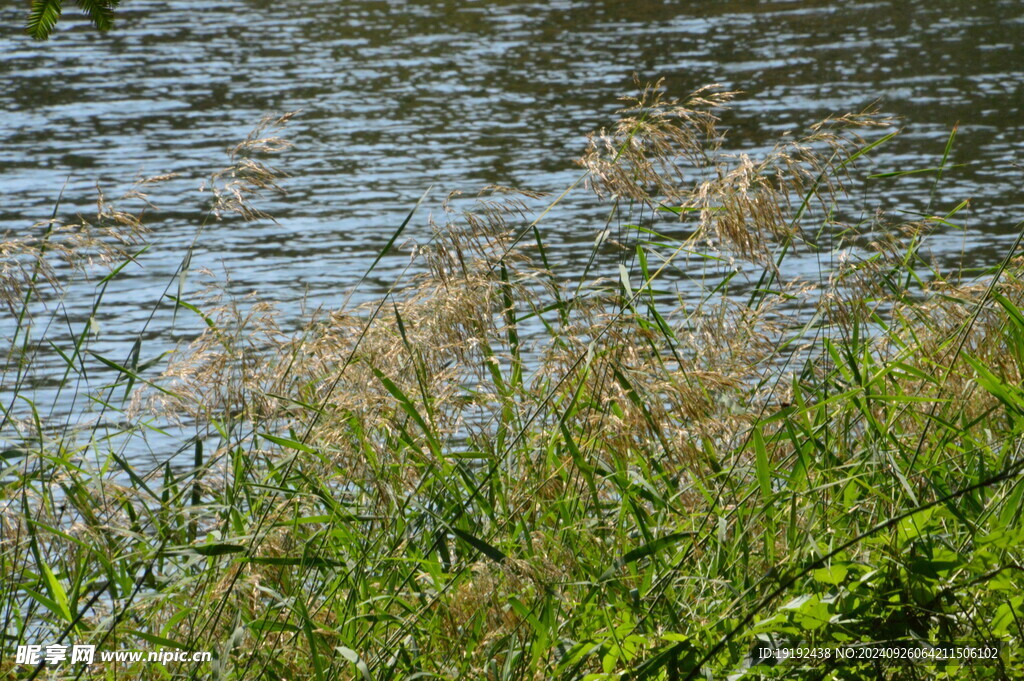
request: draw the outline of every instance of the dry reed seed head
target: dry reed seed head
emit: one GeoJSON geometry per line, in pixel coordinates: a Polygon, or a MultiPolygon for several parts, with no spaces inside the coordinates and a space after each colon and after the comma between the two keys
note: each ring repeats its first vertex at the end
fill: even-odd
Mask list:
{"type": "MultiPolygon", "coordinates": [[[[399,416],[392,397],[371,370],[377,366],[419,405],[422,382],[431,401],[428,420],[436,433],[454,433],[463,427],[464,393],[467,386],[486,386],[481,343],[490,336],[492,346],[503,327],[501,289],[497,281],[463,278],[458,285],[442,287],[423,276],[410,296],[395,303],[405,325],[403,338],[393,317],[378,318],[366,329],[366,314],[373,306],[362,307],[361,313],[332,315],[330,324],[317,324],[300,347],[285,340],[278,344],[276,325],[269,327],[275,337],[252,356],[259,360],[247,363],[235,334],[255,337],[250,319],[238,319],[240,312],[217,316],[216,330],[210,328],[186,352],[180,353],[166,375],[174,392],[188,398],[174,409],[201,419],[229,408],[246,409],[242,414],[249,419],[301,419],[302,411],[265,409],[260,398],[261,391],[288,394],[301,385],[310,404],[330,400],[311,441],[337,444],[351,439],[350,417],[361,420],[364,432],[394,433],[392,421],[399,416]],[[361,338],[356,363],[344,365],[361,338]],[[273,373],[288,365],[287,385],[282,385],[286,376],[273,373]],[[339,384],[332,385],[342,365],[346,368],[339,384]]],[[[342,459],[362,457],[356,447],[344,447],[336,455],[342,459]]],[[[485,389],[478,389],[478,399],[487,399],[485,389]]]]}
{"type": "Polygon", "coordinates": [[[512,187],[494,184],[483,187],[478,193],[478,197],[503,195],[507,196],[516,201],[524,215],[531,212],[523,199],[538,200],[543,199],[549,196],[549,192],[531,190],[517,187],[512,187]]]}
{"type": "Polygon", "coordinates": [[[777,191],[747,157],[743,156],[738,167],[720,179],[702,185],[684,207],[699,210],[698,228],[692,239],[702,239],[713,251],[723,246],[744,260],[775,269],[775,262],[769,247],[771,237],[779,239],[793,234],[782,213],[777,191]]]}
{"type": "MultiPolygon", "coordinates": [[[[695,238],[703,240],[713,252],[722,250],[759,265],[775,268],[768,246],[774,241],[789,241],[801,235],[797,212],[807,194],[827,214],[843,189],[849,169],[845,162],[864,141],[856,130],[891,125],[891,120],[870,109],[859,114],[827,119],[813,126],[809,135],[779,144],[762,159],[755,162],[747,154],[734,158],[721,153],[722,136],[717,133],[715,110],[724,107],[733,94],[700,90],[683,103],[664,99],[659,84],[644,87],[639,97],[635,98],[611,133],[604,129],[588,136],[588,148],[578,163],[589,171],[587,182],[598,195],[653,205],[668,203],[697,211],[700,217],[695,238]]],[[[679,215],[682,220],[693,211],[683,210],[679,215]]]]}
{"type": "MultiPolygon", "coordinates": [[[[142,222],[142,212],[135,213],[119,209],[107,199],[97,184],[97,213],[92,222],[79,215],[77,222],[67,223],[57,218],[33,224],[28,234],[18,234],[8,231],[0,239],[0,299],[13,314],[17,314],[29,290],[38,298],[47,294],[60,295],[69,281],[64,272],[76,272],[89,276],[91,269],[97,266],[107,269],[132,257],[135,250],[144,243],[148,230],[142,222]]],[[[135,192],[129,191],[121,200],[140,199],[135,192]]],[[[152,205],[144,201],[144,207],[152,205]]]]}
{"type": "Polygon", "coordinates": [[[177,178],[181,175],[178,173],[167,173],[149,176],[143,176],[136,179],[136,188],[129,193],[134,196],[134,192],[140,191],[137,187],[161,184],[177,178]]]}
{"type": "Polygon", "coordinates": [[[513,596],[528,603],[532,596],[546,588],[555,580],[563,578],[562,572],[545,560],[531,561],[508,558],[499,565],[491,561],[482,561],[472,564],[467,578],[463,579],[448,600],[445,609],[445,624],[451,638],[458,640],[467,635],[473,623],[481,623],[484,628],[483,639],[475,655],[487,655],[487,643],[505,636],[526,636],[525,621],[508,606],[508,599],[513,596]]]}
{"type": "Polygon", "coordinates": [[[452,191],[442,205],[446,220],[442,226],[430,220],[433,237],[430,243],[422,248],[433,271],[443,282],[454,273],[462,272],[465,277],[475,273],[486,277],[492,275],[499,261],[508,264],[529,261],[520,249],[511,250],[511,246],[518,232],[529,225],[532,213],[527,201],[543,197],[541,193],[517,190],[499,186],[488,186],[483,189],[467,209],[459,209],[454,205],[462,193],[452,191]]]}
{"type": "MultiPolygon", "coordinates": [[[[827,289],[822,295],[822,306],[829,320],[839,324],[841,328],[849,329],[854,322],[867,323],[881,311],[890,308],[904,299],[907,292],[893,288],[892,274],[904,269],[908,250],[920,243],[922,238],[934,232],[940,225],[938,221],[929,220],[890,222],[885,214],[878,212],[865,231],[849,227],[840,244],[837,261],[830,271],[827,289]],[[859,250],[867,255],[854,256],[859,250]]],[[[935,291],[942,282],[934,281],[924,285],[924,292],[935,291]]],[[[929,270],[938,277],[941,268],[933,263],[929,270]]],[[[920,308],[912,306],[907,309],[912,312],[920,308]]]]}
{"type": "MultiPolygon", "coordinates": [[[[888,332],[863,341],[872,345],[872,356],[889,359],[914,369],[919,373],[893,372],[889,379],[898,382],[898,390],[903,394],[940,399],[939,409],[957,409],[958,419],[979,419],[999,406],[998,399],[987,391],[978,389],[975,369],[967,363],[966,357],[970,356],[1001,376],[1008,384],[1020,384],[1024,379],[1014,357],[1013,340],[1008,337],[1004,313],[992,305],[980,308],[988,293],[988,282],[979,282],[958,286],[945,280],[928,284],[915,297],[895,296],[888,303],[888,332]]],[[[883,412],[886,407],[878,406],[873,410],[878,421],[888,423],[892,432],[907,440],[909,448],[915,447],[920,428],[919,415],[915,410],[904,410],[896,418],[883,412]]],[[[1003,291],[1019,300],[1024,292],[1011,271],[1003,291]]],[[[833,373],[834,369],[826,362],[814,366],[819,381],[833,373]]],[[[843,301],[835,305],[838,314],[852,314],[854,303],[843,301]]],[[[833,297],[839,297],[843,291],[829,291],[833,297]]]]}
{"type": "Polygon", "coordinates": [[[273,134],[267,134],[283,130],[289,121],[300,112],[296,111],[278,115],[267,115],[252,129],[245,140],[229,150],[229,156],[233,159],[259,153],[270,154],[278,154],[292,147],[292,143],[286,139],[273,134]]]}
{"type": "MultiPolygon", "coordinates": [[[[844,187],[835,173],[839,162],[821,157],[810,140],[819,135],[778,146],[763,159],[755,162],[746,153],[735,157],[719,155],[717,177],[701,184],[682,202],[682,207],[700,210],[697,236],[702,235],[709,246],[716,250],[723,247],[743,259],[770,268],[776,267],[768,247],[774,242],[798,243],[801,229],[797,214],[810,188],[815,188],[812,197],[826,214],[844,187]]],[[[839,147],[852,152],[852,148],[845,147],[842,139],[823,140],[827,147],[838,153],[839,147]]]]}
{"type": "Polygon", "coordinates": [[[886,274],[890,271],[892,263],[878,257],[854,258],[848,249],[839,252],[836,264],[829,273],[829,278],[825,289],[819,293],[818,307],[829,324],[834,324],[844,331],[852,330],[854,323],[865,323],[870,321],[876,312],[891,303],[894,294],[886,287],[886,274]]]}
{"type": "Polygon", "coordinates": [[[211,322],[188,346],[175,352],[161,378],[171,393],[151,392],[148,406],[169,417],[197,419],[201,424],[208,424],[210,419],[225,415],[253,420],[266,419],[289,412],[287,406],[269,395],[289,394],[295,380],[287,372],[289,356],[284,353],[292,337],[282,331],[277,321],[279,312],[273,304],[258,300],[252,295],[241,301],[225,295],[220,285],[213,285],[195,295],[196,302],[211,322]]]}
{"type": "Polygon", "coordinates": [[[864,139],[855,132],[859,129],[880,128],[889,128],[894,127],[898,119],[892,115],[881,113],[876,101],[857,113],[848,113],[841,116],[830,116],[811,126],[812,133],[834,137],[849,136],[856,147],[864,144],[864,139]]]}
{"type": "Polygon", "coordinates": [[[294,112],[279,116],[267,117],[250,132],[248,138],[228,152],[233,164],[212,174],[200,191],[210,189],[214,198],[212,212],[219,220],[227,214],[237,214],[247,221],[266,219],[276,222],[272,215],[255,207],[252,202],[268,193],[282,194],[286,193],[279,182],[289,175],[278,168],[251,157],[257,155],[274,155],[291,148],[291,143],[284,139],[273,135],[266,136],[267,132],[281,129],[294,116],[294,112]]]}
{"type": "Polygon", "coordinates": [[[601,457],[610,461],[619,453],[636,447],[661,449],[666,439],[671,445],[666,465],[687,467],[698,450],[690,444],[695,437],[708,436],[723,442],[755,418],[759,405],[769,398],[768,394],[750,396],[750,387],[777,352],[777,341],[792,324],[796,311],[785,313],[769,303],[754,311],[736,304],[679,323],[668,317],[669,324],[678,324],[671,349],[660,334],[651,334],[645,342],[637,342],[639,334],[627,321],[599,313],[586,323],[582,314],[562,344],[547,351],[543,365],[558,376],[572,371],[581,355],[593,351],[586,370],[562,388],[568,401],[581,380],[584,386],[575,402],[579,407],[566,421],[588,432],[601,433],[601,457]],[[651,422],[659,425],[652,431],[651,422]]]}
{"type": "Polygon", "coordinates": [[[616,199],[628,199],[654,205],[664,200],[674,202],[686,195],[712,165],[710,158],[719,148],[721,141],[716,129],[718,119],[714,111],[725,107],[735,93],[718,91],[719,86],[713,85],[698,90],[682,103],[677,100],[665,98],[661,81],[641,87],[639,96],[622,98],[629,104],[618,112],[621,117],[611,132],[604,129],[588,135],[588,145],[584,155],[576,162],[588,171],[587,185],[600,197],[609,196],[616,199]]]}

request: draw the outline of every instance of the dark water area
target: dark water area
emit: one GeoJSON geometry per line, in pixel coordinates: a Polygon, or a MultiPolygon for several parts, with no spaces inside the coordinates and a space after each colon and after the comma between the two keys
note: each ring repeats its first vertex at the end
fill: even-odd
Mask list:
{"type": "MultiPolygon", "coordinates": [[[[280,301],[297,316],[297,301],[336,306],[428,186],[435,188],[407,235],[422,240],[430,234],[426,219],[450,190],[473,192],[490,183],[558,193],[580,176],[573,161],[584,150],[586,132],[613,122],[619,96],[633,92],[633,73],[645,81],[664,77],[668,92],[681,96],[709,82],[744,92],[724,119],[732,149],[754,153],[769,147],[787,130],[799,131],[829,115],[861,110],[873,102],[900,118],[904,133],[873,155],[868,167],[877,172],[934,167],[955,124],[960,126],[951,161],[964,166],[946,174],[939,187],[937,213],[971,198],[971,209],[959,215],[967,230],[948,234],[950,258],[964,250],[975,267],[999,262],[1024,211],[1024,6],[1019,2],[666,2],[645,0],[580,2],[330,2],[323,0],[219,0],[208,2],[126,0],[114,31],[97,34],[69,2],[52,40],[37,44],[22,34],[26,3],[7,2],[0,13],[0,191],[0,230],[20,233],[48,217],[65,181],[62,214],[89,213],[98,183],[113,197],[137,176],[176,172],[181,176],[151,194],[161,211],[149,216],[154,247],[107,289],[100,342],[112,353],[130,346],[181,260],[204,214],[204,197],[195,191],[204,177],[226,163],[225,153],[268,112],[300,111],[286,133],[295,146],[280,161],[289,195],[264,204],[279,222],[215,222],[201,235],[191,265],[229,274],[233,289],[280,301]]],[[[582,190],[569,197],[544,224],[549,248],[571,271],[584,261],[606,213],[582,190]]],[[[865,208],[924,212],[933,177],[913,176],[864,186],[865,208]]],[[[409,260],[406,254],[387,258],[362,291],[367,296],[384,290],[409,260]]],[[[75,322],[88,318],[89,299],[67,301],[75,322]]],[[[171,309],[165,305],[150,328],[170,328],[171,309]]],[[[164,342],[189,336],[180,323],[164,342]]]]}

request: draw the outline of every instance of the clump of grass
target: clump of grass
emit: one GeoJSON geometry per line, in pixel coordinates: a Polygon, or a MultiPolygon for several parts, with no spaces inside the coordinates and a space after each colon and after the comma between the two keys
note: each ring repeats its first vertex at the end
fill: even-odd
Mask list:
{"type": "MultiPolygon", "coordinates": [[[[98,394],[126,425],[95,427],[86,439],[35,414],[34,429],[10,426],[2,505],[5,643],[89,641],[107,649],[170,647],[214,652],[214,662],[168,669],[173,674],[222,678],[678,679],[728,675],[733,678],[914,678],[921,668],[860,661],[826,668],[761,662],[751,651],[764,646],[836,646],[874,641],[1008,642],[997,662],[971,668],[978,678],[1012,678],[1020,669],[1019,526],[1024,338],[1017,239],[1003,261],[973,280],[927,263],[922,246],[962,217],[964,202],[913,223],[842,220],[858,208],[845,192],[870,152],[893,135],[873,111],[827,121],[757,157],[730,154],[716,114],[734,95],[709,87],[677,102],[656,85],[642,88],[610,131],[593,135],[581,160],[586,180],[622,226],[613,263],[598,239],[583,277],[567,281],[545,245],[545,215],[554,198],[492,186],[470,201],[452,194],[425,242],[415,244],[413,273],[371,303],[318,312],[294,333],[281,327],[272,301],[234,298],[213,286],[189,295],[186,254],[172,304],[204,327],[161,368],[143,369],[138,346],[120,363],[88,352],[87,341],[65,355],[71,367],[98,365],[113,374],[98,394]],[[166,466],[140,471],[128,454],[149,428],[171,421],[193,431],[166,466]],[[815,279],[799,278],[787,266],[793,253],[814,253],[824,265],[815,279]]],[[[267,123],[236,151],[230,170],[215,175],[214,217],[267,219],[251,200],[279,188],[280,173],[260,155],[286,150],[267,123]]],[[[16,252],[46,275],[17,278],[16,302],[44,283],[67,286],[40,249],[16,252]]],[[[927,667],[936,679],[965,673],[954,661],[927,667]]],[[[162,678],[156,665],[103,670],[162,678]]],[[[12,399],[32,400],[19,383],[4,385],[12,399]]],[[[416,208],[388,242],[399,243],[416,208]]]]}

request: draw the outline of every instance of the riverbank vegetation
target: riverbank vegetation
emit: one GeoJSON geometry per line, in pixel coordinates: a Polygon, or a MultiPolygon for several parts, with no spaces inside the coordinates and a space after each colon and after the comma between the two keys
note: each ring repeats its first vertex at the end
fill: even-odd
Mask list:
{"type": "MultiPolygon", "coordinates": [[[[90,287],[95,311],[108,284],[147,258],[143,217],[101,200],[97,218],[69,225],[54,219],[22,235],[4,235],[0,290],[10,315],[3,379],[0,583],[5,678],[373,679],[1020,678],[1024,607],[1021,532],[1024,329],[1019,238],[1000,261],[971,269],[931,261],[929,240],[959,238],[969,206],[948,177],[956,131],[938,152],[928,210],[909,221],[860,205],[906,169],[867,175],[867,160],[897,132],[872,111],[831,119],[765,150],[730,156],[718,116],[732,95],[710,87],[677,102],[650,86],[624,105],[621,121],[589,138],[574,191],[594,191],[603,201],[586,270],[569,274],[546,245],[547,209],[562,198],[492,186],[475,197],[452,195],[415,248],[410,274],[373,302],[317,312],[295,333],[280,328],[273,301],[194,292],[188,254],[158,305],[200,322],[203,330],[171,354],[152,353],[142,339],[112,356],[93,339],[92,318],[61,306],[72,287],[90,287]],[[28,644],[93,644],[100,650],[209,650],[213,662],[15,664],[15,649],[28,644]],[[761,648],[833,651],[879,641],[930,652],[931,660],[762,661],[761,648]],[[154,437],[184,430],[191,433],[155,467],[135,464],[131,453],[154,437]],[[936,659],[935,643],[980,647],[1002,642],[995,660],[936,659]],[[36,387],[56,385],[60,398],[43,404],[36,387]]],[[[214,176],[211,218],[196,239],[208,239],[214,220],[266,219],[257,202],[283,180],[268,159],[288,146],[276,136],[270,120],[232,152],[232,165],[214,176]]],[[[416,207],[380,255],[405,244],[416,207]]],[[[158,178],[127,199],[145,200],[158,178]]]]}

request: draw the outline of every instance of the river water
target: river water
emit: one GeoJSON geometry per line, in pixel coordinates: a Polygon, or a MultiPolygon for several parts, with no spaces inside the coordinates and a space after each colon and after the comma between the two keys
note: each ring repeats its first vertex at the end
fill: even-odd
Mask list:
{"type": "MultiPolygon", "coordinates": [[[[872,102],[902,118],[903,134],[873,155],[870,168],[878,172],[935,166],[953,126],[960,124],[951,162],[966,164],[943,177],[936,211],[970,198],[971,210],[960,214],[967,231],[948,235],[950,254],[965,248],[973,266],[1000,261],[1024,210],[1024,6],[1019,1],[845,2],[554,1],[550,2],[254,0],[125,0],[115,30],[98,35],[69,2],[52,40],[37,44],[20,33],[26,3],[5,3],[0,12],[0,167],[0,230],[22,232],[47,217],[64,184],[63,216],[91,210],[97,182],[112,196],[141,174],[180,173],[151,196],[162,210],[149,216],[154,247],[107,289],[98,347],[123,355],[171,278],[203,217],[205,198],[195,191],[205,175],[226,163],[224,153],[267,112],[301,111],[286,132],[295,145],[282,159],[289,194],[264,204],[279,222],[214,222],[199,239],[191,265],[229,274],[236,292],[256,291],[293,311],[304,297],[311,304],[337,305],[426,188],[435,188],[407,234],[422,239],[429,233],[425,218],[451,189],[474,191],[490,183],[558,193],[580,175],[573,161],[585,147],[584,133],[613,121],[618,96],[632,92],[633,73],[646,81],[664,77],[667,90],[680,96],[713,81],[743,93],[725,119],[732,149],[754,151],[770,146],[785,130],[799,130],[830,114],[861,110],[872,102]]],[[[545,239],[570,271],[584,260],[603,217],[588,193],[578,191],[551,215],[545,239]]],[[[868,203],[892,210],[925,211],[931,177],[918,176],[868,186],[868,203]]],[[[384,290],[407,260],[396,254],[361,289],[366,296],[384,290]]],[[[67,301],[72,327],[88,318],[90,297],[67,301]]],[[[150,328],[170,329],[168,307],[150,328]]],[[[180,326],[161,341],[187,338],[189,330],[180,326]]]]}

